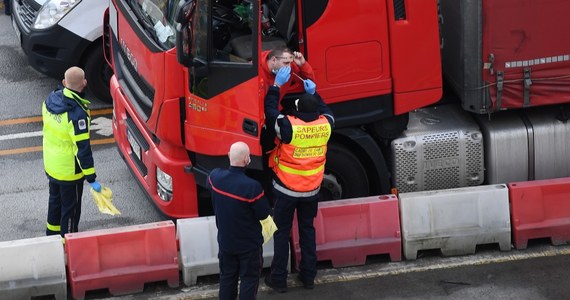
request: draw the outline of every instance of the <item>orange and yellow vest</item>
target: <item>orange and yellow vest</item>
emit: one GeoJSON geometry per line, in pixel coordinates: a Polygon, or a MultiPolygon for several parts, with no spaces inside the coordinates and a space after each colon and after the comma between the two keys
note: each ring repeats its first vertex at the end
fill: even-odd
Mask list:
{"type": "Polygon", "coordinates": [[[318,191],[323,180],[327,148],[327,143],[331,135],[332,130],[329,122],[326,117],[322,116],[315,120],[310,122],[306,122],[294,116],[287,116],[292,126],[292,138],[289,144],[279,142],[277,146],[271,153],[269,159],[269,165],[282,183],[289,190],[302,193],[314,191],[318,191]]]}

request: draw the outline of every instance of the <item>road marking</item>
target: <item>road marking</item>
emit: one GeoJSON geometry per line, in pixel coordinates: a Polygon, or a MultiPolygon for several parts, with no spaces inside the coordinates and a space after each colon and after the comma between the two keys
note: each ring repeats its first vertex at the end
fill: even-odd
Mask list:
{"type": "MultiPolygon", "coordinates": [[[[22,124],[29,123],[42,122],[42,117],[40,116],[34,116],[36,117],[31,117],[12,119],[4,120],[0,120],[0,126],[11,125],[22,124]]],[[[107,108],[109,109],[104,109],[92,110],[91,112],[91,116],[103,115],[107,114],[111,114],[113,110],[112,108],[107,108]]]]}
{"type": "Polygon", "coordinates": [[[102,136],[112,136],[113,134],[112,126],[112,122],[110,118],[102,117],[97,117],[99,118],[92,119],[91,122],[90,132],[92,133],[96,133],[102,136]]]}
{"type": "MultiPolygon", "coordinates": [[[[453,257],[433,257],[410,261],[393,262],[370,265],[332,269],[318,270],[318,274],[315,280],[316,285],[328,283],[344,282],[410,273],[456,268],[466,266],[486,265],[496,263],[500,263],[544,257],[549,257],[563,255],[570,255],[570,245],[552,246],[539,246],[532,249],[514,250],[507,252],[495,252],[453,257]]],[[[211,298],[218,298],[219,284],[215,284],[205,286],[182,288],[182,293],[174,296],[153,297],[153,299],[162,300],[210,299],[211,298]]],[[[288,287],[300,287],[300,284],[294,280],[288,279],[288,287]]],[[[264,285],[259,285],[259,291],[269,291],[268,287],[264,285]]]]}
{"type": "MultiPolygon", "coordinates": [[[[33,147],[27,147],[11,149],[4,150],[0,150],[0,156],[12,155],[17,154],[36,152],[42,151],[42,146],[35,146],[33,147]]],[[[107,138],[105,139],[99,139],[91,140],[91,145],[100,145],[116,143],[114,138],[107,138]]]]}
{"type": "Polygon", "coordinates": [[[0,141],[7,140],[17,139],[24,138],[35,137],[44,135],[42,131],[36,131],[34,132],[27,132],[12,134],[4,135],[0,136],[0,141]]]}

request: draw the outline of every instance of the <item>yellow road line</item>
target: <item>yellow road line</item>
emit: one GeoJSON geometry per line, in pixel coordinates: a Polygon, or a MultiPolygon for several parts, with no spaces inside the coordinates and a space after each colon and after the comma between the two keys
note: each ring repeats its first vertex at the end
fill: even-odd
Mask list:
{"type": "MultiPolygon", "coordinates": [[[[31,147],[17,148],[14,149],[0,150],[0,156],[4,156],[18,154],[36,152],[42,151],[42,146],[35,146],[31,147]]],[[[91,145],[97,145],[110,144],[115,142],[115,138],[108,138],[104,139],[99,139],[91,140],[91,145]]]]}
{"type": "MultiPolygon", "coordinates": [[[[27,123],[41,122],[43,117],[39,116],[34,116],[36,117],[29,117],[13,119],[4,120],[0,120],[0,126],[11,125],[27,123]]],[[[110,114],[112,113],[112,108],[107,108],[109,109],[102,109],[90,111],[92,116],[110,114]]]]}

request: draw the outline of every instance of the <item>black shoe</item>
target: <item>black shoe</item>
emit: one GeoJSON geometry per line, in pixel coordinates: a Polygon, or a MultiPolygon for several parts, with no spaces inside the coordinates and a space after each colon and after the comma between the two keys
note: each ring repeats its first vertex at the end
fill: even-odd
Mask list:
{"type": "Polygon", "coordinates": [[[280,285],[282,286],[274,284],[271,279],[270,274],[267,274],[265,277],[264,282],[266,285],[278,293],[285,293],[287,292],[287,288],[286,283],[283,287],[283,285],[280,285]]]}
{"type": "Polygon", "coordinates": [[[315,288],[314,282],[312,279],[311,281],[305,280],[300,274],[296,277],[302,282],[304,288],[307,289],[311,290],[315,288]]]}

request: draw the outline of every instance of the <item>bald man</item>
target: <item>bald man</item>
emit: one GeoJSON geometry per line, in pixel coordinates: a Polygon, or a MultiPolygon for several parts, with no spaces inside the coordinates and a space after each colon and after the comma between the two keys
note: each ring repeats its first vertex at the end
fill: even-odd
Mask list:
{"type": "Polygon", "coordinates": [[[60,234],[63,238],[66,233],[77,232],[81,211],[81,202],[84,180],[87,180],[93,189],[100,191],[102,186],[96,181],[96,177],[90,142],[90,116],[88,107],[89,101],[85,99],[84,90],[87,84],[83,69],[76,67],[71,67],[66,72],[62,81],[64,88],[52,91],[42,105],[43,127],[43,154],[44,168],[48,178],[49,186],[49,200],[46,235],[53,235],[60,234]]]}
{"type": "Polygon", "coordinates": [[[269,217],[270,209],[269,203],[264,194],[261,184],[245,174],[246,167],[250,162],[250,154],[249,147],[243,142],[237,142],[231,145],[228,155],[231,166],[227,169],[214,169],[208,177],[208,186],[211,191],[212,202],[214,210],[218,232],[220,280],[219,299],[236,299],[238,295],[238,280],[242,280],[239,287],[239,299],[256,299],[260,276],[263,263],[262,249],[263,239],[260,221],[269,217]]]}

